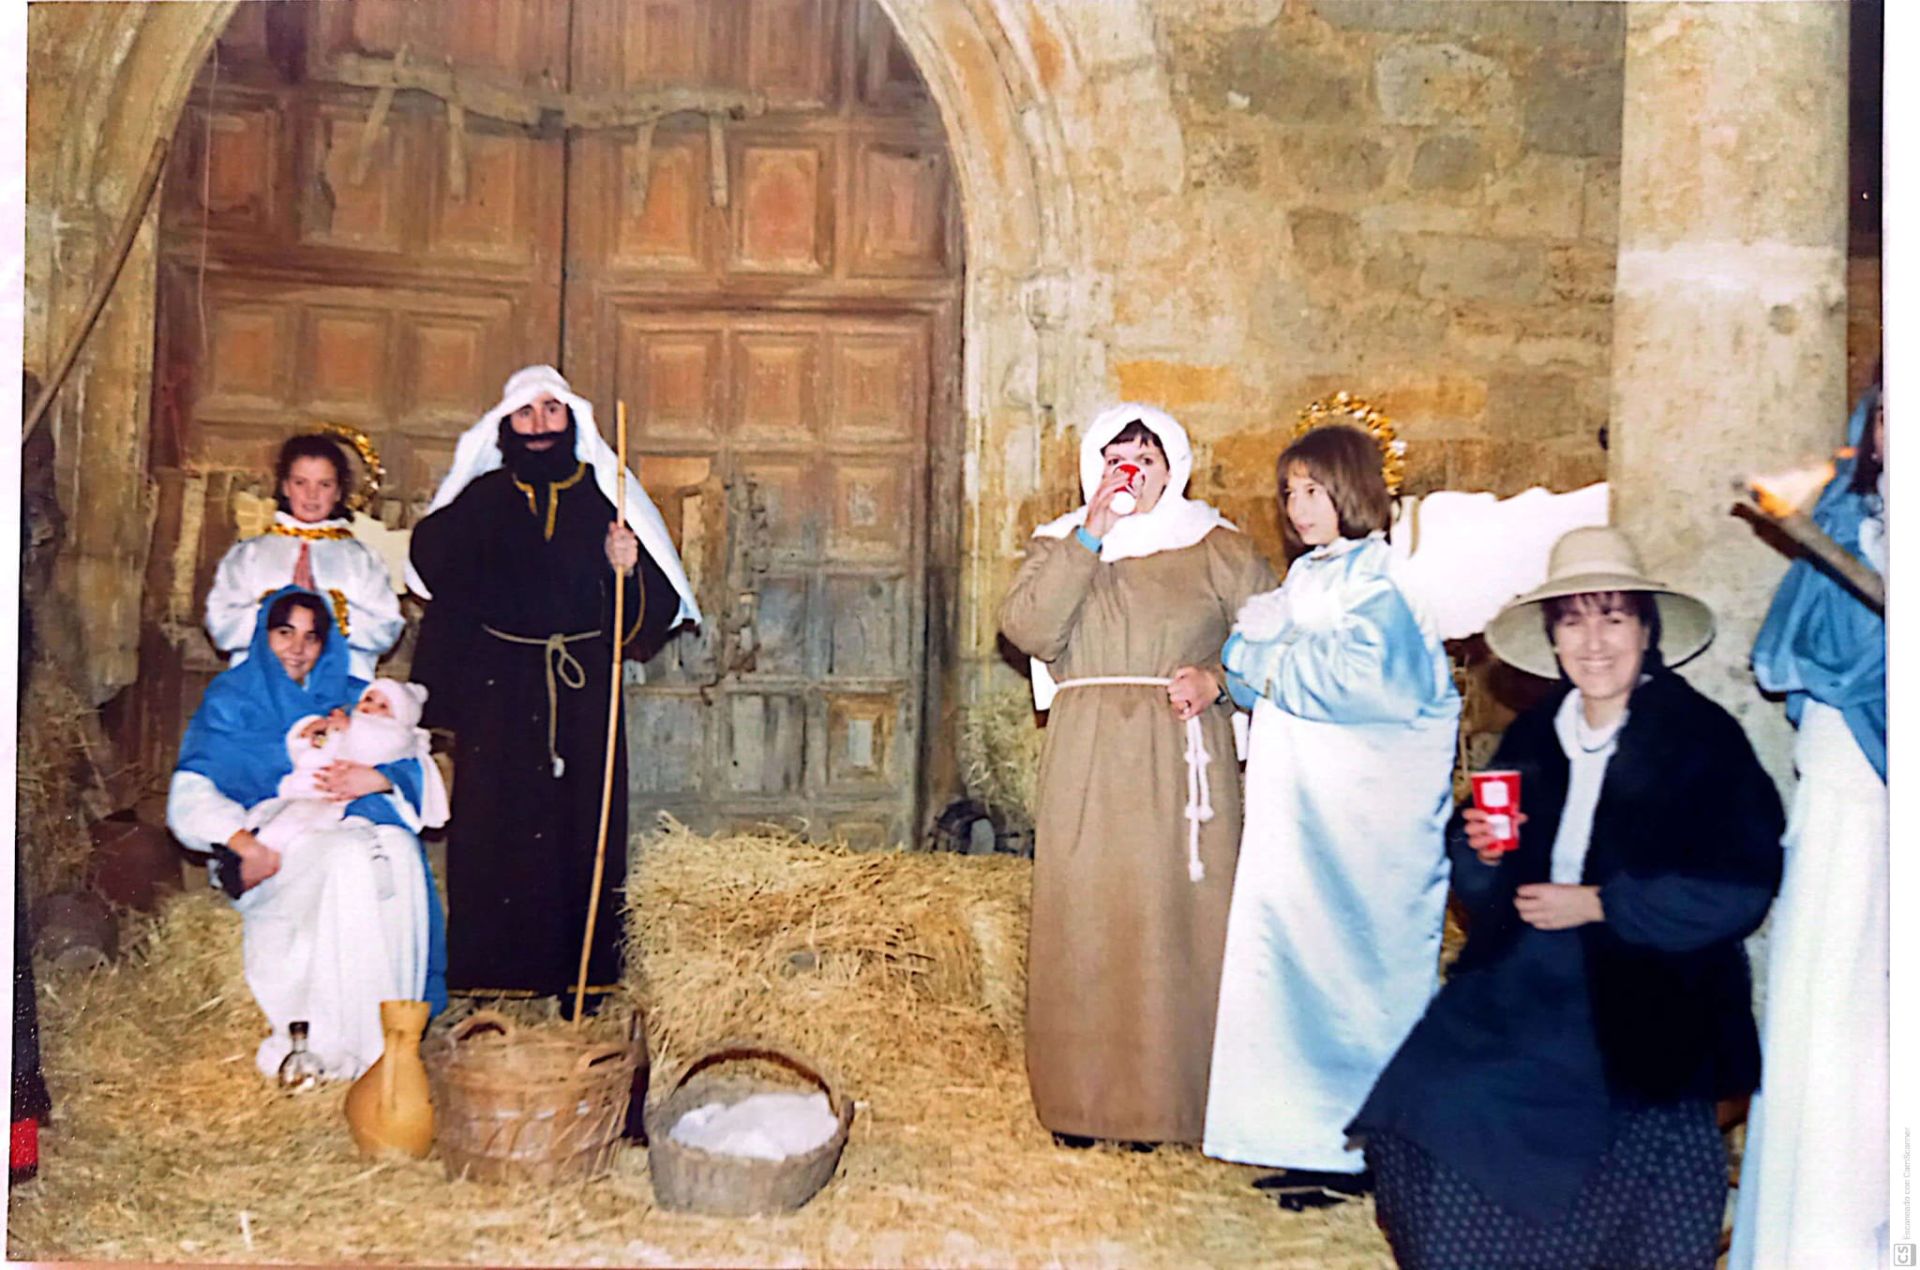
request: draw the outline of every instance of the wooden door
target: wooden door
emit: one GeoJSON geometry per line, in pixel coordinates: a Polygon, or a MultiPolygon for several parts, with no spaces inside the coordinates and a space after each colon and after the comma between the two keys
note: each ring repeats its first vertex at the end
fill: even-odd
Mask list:
{"type": "Polygon", "coordinates": [[[884,15],[868,0],[303,0],[241,6],[198,82],[177,136],[163,199],[153,469],[160,492],[139,682],[115,708],[119,733],[155,774],[169,769],[181,729],[219,663],[199,627],[213,568],[232,541],[235,492],[269,493],[265,472],[282,437],[327,421],[368,432],[389,469],[378,516],[405,526],[444,475],[455,441],[521,364],[554,361],[595,403],[610,440],[617,397],[632,409],[634,464],[666,515],[700,593],[707,629],[675,640],[629,688],[633,824],[664,807],[701,828],[774,819],[871,843],[909,841],[919,828],[928,686],[929,470],[950,473],[960,271],[957,207],[939,120],[884,15]],[[645,130],[632,121],[663,93],[743,117],[672,114],[645,130]]]}
{"type": "Polygon", "coordinates": [[[758,114],[713,125],[700,113],[667,117],[645,139],[629,129],[582,133],[572,144],[568,215],[565,357],[574,383],[598,402],[628,401],[635,465],[680,538],[709,620],[701,635],[673,641],[628,693],[633,823],[662,806],[702,829],[777,820],[868,845],[914,840],[922,820],[920,781],[927,730],[930,459],[953,415],[960,269],[957,205],[940,123],[888,21],[868,0],[576,0],[573,67],[576,92],[641,94],[672,83],[747,96],[758,114]]]}

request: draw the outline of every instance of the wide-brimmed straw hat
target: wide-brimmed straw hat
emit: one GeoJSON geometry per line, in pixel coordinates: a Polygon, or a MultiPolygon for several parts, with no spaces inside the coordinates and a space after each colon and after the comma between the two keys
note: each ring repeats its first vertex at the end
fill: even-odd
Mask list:
{"type": "Polygon", "coordinates": [[[1557,678],[1561,670],[1538,609],[1545,600],[1593,592],[1652,592],[1661,624],[1660,652],[1666,665],[1677,665],[1700,653],[1711,641],[1714,629],[1713,611],[1702,601],[1646,576],[1638,551],[1624,533],[1611,527],[1599,526],[1572,529],[1558,540],[1550,553],[1547,582],[1507,603],[1485,628],[1486,643],[1499,659],[1541,678],[1557,678]]]}

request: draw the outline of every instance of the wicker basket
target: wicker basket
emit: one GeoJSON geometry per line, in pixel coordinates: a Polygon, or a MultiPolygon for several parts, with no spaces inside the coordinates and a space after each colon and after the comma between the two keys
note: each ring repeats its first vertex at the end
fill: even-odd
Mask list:
{"type": "Polygon", "coordinates": [[[638,1038],[624,1045],[572,1035],[565,1031],[521,1029],[499,1012],[481,1009],[423,1046],[435,1102],[435,1140],[448,1176],[498,1183],[587,1181],[607,1172],[624,1123],[634,1076],[645,1052],[638,1038]]]}
{"type": "Polygon", "coordinates": [[[695,1059],[645,1114],[649,1141],[649,1167],[656,1200],[662,1209],[728,1215],[743,1215],[791,1211],[804,1205],[832,1176],[845,1146],[853,1114],[852,1103],[812,1064],[778,1047],[744,1042],[719,1047],[695,1059]],[[710,1076],[696,1085],[690,1083],[695,1076],[725,1063],[759,1059],[782,1065],[824,1091],[838,1123],[830,1139],[805,1155],[772,1161],[710,1152],[672,1139],[671,1131],[686,1112],[712,1101],[731,1105],[752,1094],[782,1088],[771,1081],[751,1076],[710,1076]]]}

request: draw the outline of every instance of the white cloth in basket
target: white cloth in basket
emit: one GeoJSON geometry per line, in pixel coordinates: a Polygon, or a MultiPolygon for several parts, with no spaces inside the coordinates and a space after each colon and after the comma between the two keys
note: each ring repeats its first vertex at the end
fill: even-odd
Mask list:
{"type": "Polygon", "coordinates": [[[823,1092],[811,1092],[758,1092],[732,1104],[707,1103],[685,1113],[670,1130],[670,1137],[681,1144],[720,1154],[771,1160],[803,1156],[831,1140],[839,1124],[823,1092]]]}

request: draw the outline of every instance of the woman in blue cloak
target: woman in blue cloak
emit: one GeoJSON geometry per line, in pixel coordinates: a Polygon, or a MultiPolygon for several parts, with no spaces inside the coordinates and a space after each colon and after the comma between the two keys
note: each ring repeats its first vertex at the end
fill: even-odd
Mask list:
{"type": "MultiPolygon", "coordinates": [[[[1795,761],[1799,776],[1787,832],[1785,879],[1769,936],[1763,1087],[1751,1111],[1730,1266],[1883,1266],[1888,1260],[1888,823],[1885,616],[1828,573],[1804,558],[1788,568],[1757,639],[1752,662],[1760,687],[1787,695],[1787,713],[1797,728],[1795,761]]],[[[1844,462],[1816,505],[1811,519],[1839,544],[1883,575],[1887,574],[1885,424],[1878,383],[1862,397],[1849,424],[1854,457],[1844,462]]]]}
{"type": "Polygon", "coordinates": [[[308,1021],[312,1048],[333,1075],[344,1078],[362,1072],[382,1051],[377,1003],[383,999],[425,997],[438,1008],[445,1000],[442,922],[417,832],[423,775],[416,758],[380,766],[338,763],[321,780],[330,795],[348,801],[344,820],[328,831],[306,834],[276,853],[247,829],[248,809],[275,796],[279,780],[292,769],[285,738],[295,722],[351,706],[366,685],[348,675],[348,649],[336,634],[327,603],[311,592],[286,586],[263,599],[248,659],[215,677],[189,725],[169,790],[167,825],[187,847],[213,855],[213,876],[242,913],[245,979],[272,1027],[255,1056],[262,1074],[273,1075],[290,1047],[288,1024],[308,1021]]]}

